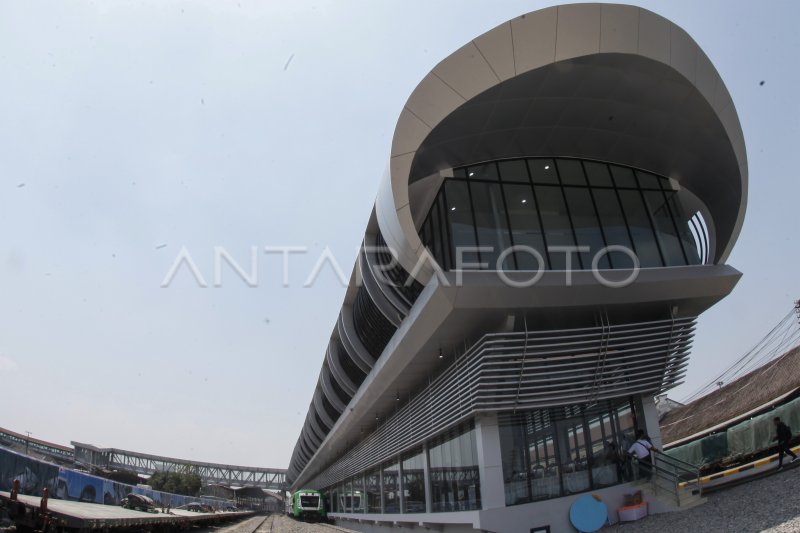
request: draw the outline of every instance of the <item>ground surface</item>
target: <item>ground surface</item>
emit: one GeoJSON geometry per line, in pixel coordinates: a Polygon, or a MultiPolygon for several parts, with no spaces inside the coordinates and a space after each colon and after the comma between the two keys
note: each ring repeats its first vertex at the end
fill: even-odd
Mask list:
{"type": "Polygon", "coordinates": [[[682,512],[653,515],[637,522],[623,523],[603,529],[607,532],[634,533],[682,533],[686,532],[721,533],[754,533],[758,532],[779,533],[800,533],[800,498],[797,493],[797,489],[800,484],[800,468],[792,468],[777,473],[771,476],[708,495],[706,503],[682,512]]]}
{"type": "Polygon", "coordinates": [[[316,524],[297,521],[282,515],[275,515],[268,517],[260,516],[251,518],[236,524],[224,527],[203,529],[201,533],[313,533],[350,533],[351,530],[324,524],[316,524]]]}
{"type": "MultiPolygon", "coordinates": [[[[790,468],[773,475],[708,495],[706,503],[682,512],[654,515],[636,522],[622,523],[603,529],[605,533],[782,533],[800,533],[800,498],[797,491],[800,486],[800,468],[790,468]]],[[[250,518],[233,525],[191,530],[196,533],[320,533],[351,532],[346,529],[329,525],[299,522],[282,515],[274,515],[270,517],[259,516],[250,518]]]]}

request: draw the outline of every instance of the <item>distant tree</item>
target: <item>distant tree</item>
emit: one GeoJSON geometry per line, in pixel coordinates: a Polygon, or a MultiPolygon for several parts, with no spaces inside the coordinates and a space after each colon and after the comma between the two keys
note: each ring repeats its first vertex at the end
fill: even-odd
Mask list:
{"type": "Polygon", "coordinates": [[[198,496],[201,487],[202,481],[199,475],[193,472],[156,472],[149,478],[149,485],[155,490],[176,494],[191,496],[198,496]]]}

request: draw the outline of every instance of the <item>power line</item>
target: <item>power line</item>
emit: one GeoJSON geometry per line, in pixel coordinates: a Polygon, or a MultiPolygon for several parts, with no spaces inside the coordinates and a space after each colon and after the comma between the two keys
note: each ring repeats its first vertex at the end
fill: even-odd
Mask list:
{"type": "Polygon", "coordinates": [[[738,378],[756,369],[777,358],[781,357],[800,344],[800,300],[798,300],[790,311],[762,338],[749,350],[733,363],[721,374],[697,390],[685,399],[682,403],[689,403],[738,378]]]}

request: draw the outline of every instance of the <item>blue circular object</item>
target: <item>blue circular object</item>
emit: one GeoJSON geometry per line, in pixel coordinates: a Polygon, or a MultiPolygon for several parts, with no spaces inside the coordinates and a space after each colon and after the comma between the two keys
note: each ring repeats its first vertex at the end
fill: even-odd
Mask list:
{"type": "Polygon", "coordinates": [[[605,503],[591,495],[586,494],[578,498],[571,506],[569,515],[572,525],[579,531],[583,533],[590,533],[599,530],[607,522],[608,514],[608,509],[605,503]]]}

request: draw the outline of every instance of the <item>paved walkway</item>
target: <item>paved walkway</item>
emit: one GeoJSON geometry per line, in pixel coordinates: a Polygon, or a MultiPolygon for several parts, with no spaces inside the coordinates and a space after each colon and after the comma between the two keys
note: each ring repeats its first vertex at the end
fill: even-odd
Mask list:
{"type": "Polygon", "coordinates": [[[602,531],[628,533],[681,533],[685,532],[722,533],[755,533],[759,532],[778,533],[796,533],[800,531],[800,497],[797,492],[800,485],[800,468],[790,468],[773,475],[718,492],[710,494],[706,503],[682,512],[654,515],[637,522],[623,523],[608,527],[602,531]]]}

